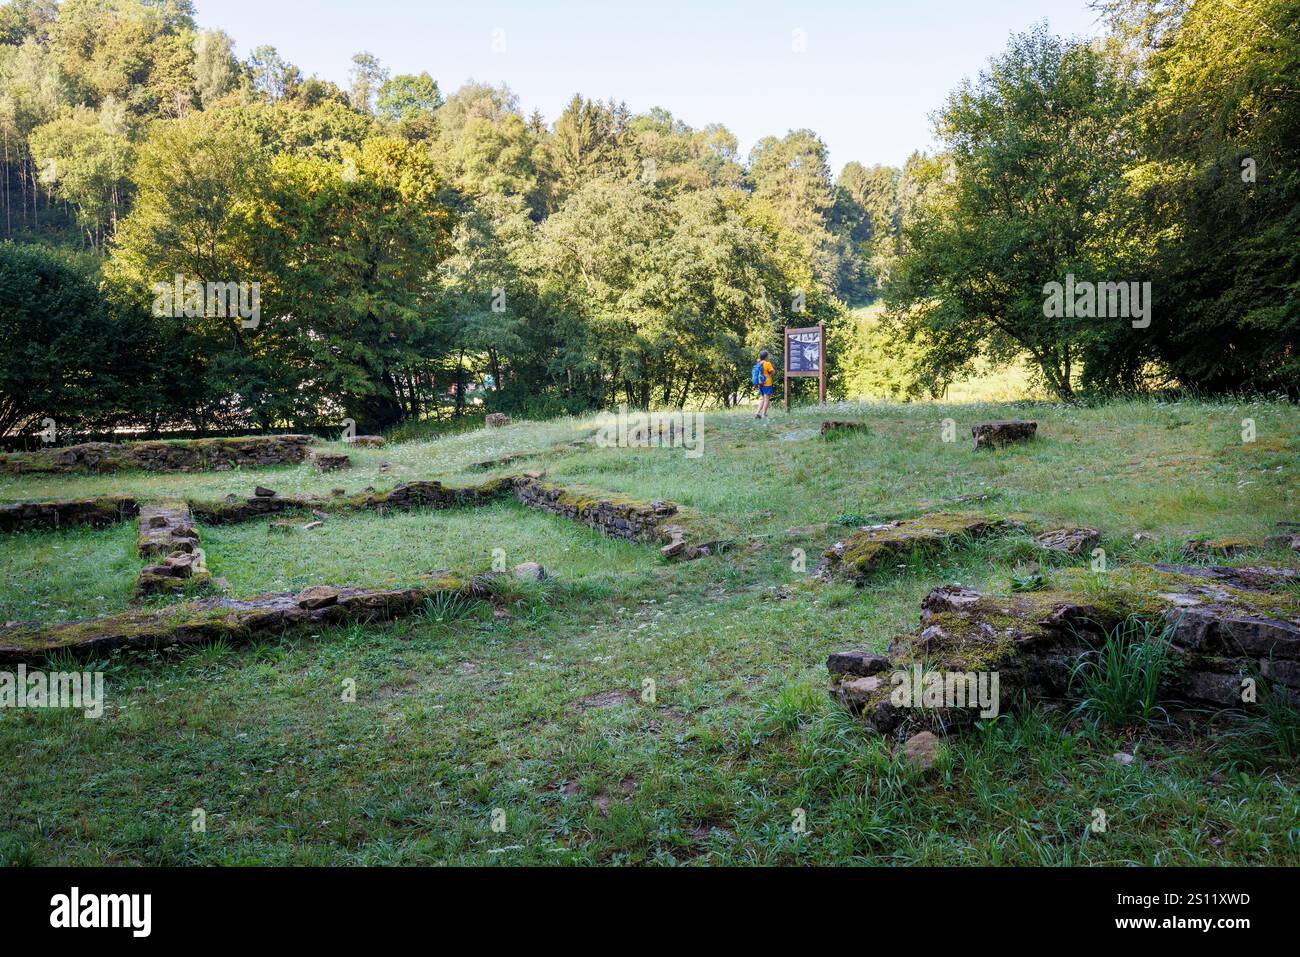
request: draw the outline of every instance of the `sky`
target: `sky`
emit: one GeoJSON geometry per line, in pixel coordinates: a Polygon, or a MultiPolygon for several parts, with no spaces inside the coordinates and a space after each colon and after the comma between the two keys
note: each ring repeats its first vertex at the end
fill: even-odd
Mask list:
{"type": "Polygon", "coordinates": [[[234,38],[239,57],[266,43],[304,72],[347,86],[351,55],[362,50],[375,54],[392,74],[430,72],[446,95],[468,80],[510,85],[526,114],[537,108],[551,123],[574,94],[625,102],[635,114],[659,105],[695,128],[720,121],[738,137],[743,157],[760,138],[808,127],[827,144],[835,173],[848,161],[899,166],[913,150],[933,146],[929,116],[964,78],[976,75],[1006,44],[1009,34],[1045,20],[1053,33],[1089,37],[1100,32],[1096,14],[1081,0],[806,0],[797,3],[768,0],[642,0],[638,2],[570,0],[459,0],[447,3],[412,0],[195,0],[200,27],[222,29],[234,38]]]}

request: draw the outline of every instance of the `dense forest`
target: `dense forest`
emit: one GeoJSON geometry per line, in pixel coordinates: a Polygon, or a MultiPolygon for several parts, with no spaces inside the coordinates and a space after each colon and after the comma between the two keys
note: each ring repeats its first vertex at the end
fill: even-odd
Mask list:
{"type": "Polygon", "coordinates": [[[1062,399],[1117,391],[1298,392],[1300,384],[1300,0],[1116,0],[1097,4],[1108,31],[1101,42],[1055,37],[1039,26],[1017,35],[933,114],[938,151],[914,154],[901,169],[848,163],[834,176],[826,147],[810,129],[765,137],[744,157],[724,124],[692,128],[661,108],[634,115],[623,103],[575,97],[551,124],[507,88],[472,82],[445,92],[431,73],[391,75],[370,52],[354,56],[348,89],[303,73],[267,45],[239,57],[226,33],[197,27],[190,0],[15,0],[0,7],[0,203],[0,436],[32,430],[51,417],[64,429],[306,427],[350,417],[368,431],[462,412],[471,397],[492,408],[543,416],[625,403],[641,407],[728,405],[744,394],[755,351],[779,346],[781,325],[829,325],[834,396],[867,381],[878,395],[937,394],[980,362],[1028,361],[1045,388],[1062,399]],[[1043,289],[1068,277],[1081,283],[1150,282],[1149,325],[1074,308],[1049,316],[1043,289]],[[213,285],[257,284],[257,321],[213,307],[213,285]],[[194,289],[198,305],[179,314],[158,308],[158,284],[194,289]],[[848,307],[879,299],[888,309],[868,322],[848,307]]]}

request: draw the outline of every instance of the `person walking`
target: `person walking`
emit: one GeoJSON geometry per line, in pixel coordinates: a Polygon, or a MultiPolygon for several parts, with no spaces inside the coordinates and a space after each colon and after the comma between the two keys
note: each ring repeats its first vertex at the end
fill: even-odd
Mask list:
{"type": "Polygon", "coordinates": [[[759,353],[759,360],[754,366],[751,372],[751,383],[758,388],[760,398],[756,418],[766,418],[771,396],[774,390],[773,379],[775,370],[773,365],[769,360],[769,351],[765,349],[759,353]]]}

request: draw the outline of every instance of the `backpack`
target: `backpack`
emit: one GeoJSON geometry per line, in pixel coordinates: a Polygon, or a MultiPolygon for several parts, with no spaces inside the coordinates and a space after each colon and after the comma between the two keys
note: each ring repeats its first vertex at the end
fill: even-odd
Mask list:
{"type": "Polygon", "coordinates": [[[751,371],[751,384],[755,386],[760,386],[764,383],[765,377],[763,367],[763,363],[760,361],[754,365],[751,371]]]}

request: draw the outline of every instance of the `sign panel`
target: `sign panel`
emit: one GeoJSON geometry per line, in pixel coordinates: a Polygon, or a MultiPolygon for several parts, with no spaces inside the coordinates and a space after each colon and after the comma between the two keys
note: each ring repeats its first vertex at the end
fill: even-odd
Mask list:
{"type": "Polygon", "coordinates": [[[819,326],[799,329],[786,329],[786,375],[820,375],[822,367],[823,353],[823,329],[819,326]]]}

